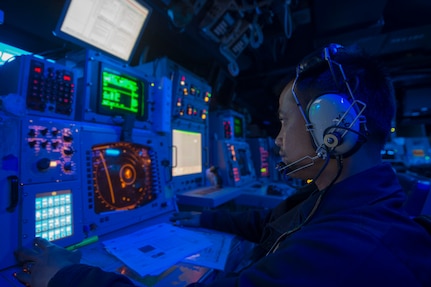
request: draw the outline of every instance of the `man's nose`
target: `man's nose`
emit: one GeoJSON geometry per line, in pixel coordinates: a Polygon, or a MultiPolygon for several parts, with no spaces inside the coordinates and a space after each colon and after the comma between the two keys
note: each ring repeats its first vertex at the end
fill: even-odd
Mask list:
{"type": "Polygon", "coordinates": [[[281,147],[282,143],[282,138],[278,135],[275,139],[275,145],[278,145],[276,146],[281,147]]]}

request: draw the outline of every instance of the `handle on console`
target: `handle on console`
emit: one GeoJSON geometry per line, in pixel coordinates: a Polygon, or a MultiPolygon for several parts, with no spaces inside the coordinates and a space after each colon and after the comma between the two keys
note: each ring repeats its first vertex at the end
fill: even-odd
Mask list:
{"type": "Polygon", "coordinates": [[[9,212],[13,212],[17,206],[19,201],[19,184],[18,177],[14,175],[10,176],[8,176],[7,179],[9,183],[10,191],[10,204],[7,208],[6,210],[9,212]]]}

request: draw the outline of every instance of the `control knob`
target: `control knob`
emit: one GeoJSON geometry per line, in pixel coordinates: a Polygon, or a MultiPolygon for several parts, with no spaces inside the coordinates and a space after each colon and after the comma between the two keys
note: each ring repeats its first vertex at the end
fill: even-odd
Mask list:
{"type": "Polygon", "coordinates": [[[37,134],[36,133],[35,129],[30,129],[28,133],[29,137],[33,137],[37,134]]]}
{"type": "Polygon", "coordinates": [[[36,164],[38,170],[41,171],[45,171],[49,169],[51,160],[48,158],[43,158],[39,160],[38,160],[36,164]]]}
{"type": "Polygon", "coordinates": [[[46,136],[47,135],[49,130],[47,129],[49,128],[45,128],[40,131],[43,136],[46,136]]]}
{"type": "Polygon", "coordinates": [[[63,140],[66,142],[71,142],[73,141],[73,137],[72,133],[68,131],[67,133],[66,131],[63,135],[63,140]]]}
{"type": "Polygon", "coordinates": [[[71,156],[74,152],[75,151],[71,148],[73,147],[65,147],[63,150],[64,155],[69,156],[71,156]]]}
{"type": "Polygon", "coordinates": [[[66,173],[67,173],[71,172],[73,167],[72,162],[66,162],[63,164],[63,168],[66,173]]]}

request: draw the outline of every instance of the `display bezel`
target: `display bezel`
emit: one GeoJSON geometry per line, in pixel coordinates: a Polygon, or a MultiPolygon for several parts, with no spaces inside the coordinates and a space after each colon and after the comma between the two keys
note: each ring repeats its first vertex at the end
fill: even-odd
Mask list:
{"type": "MultiPolygon", "coordinates": [[[[146,101],[148,94],[149,82],[144,79],[136,77],[132,72],[124,71],[118,67],[113,67],[106,63],[100,62],[98,70],[98,79],[97,81],[98,85],[96,98],[96,109],[97,113],[104,115],[115,116],[129,116],[127,115],[135,116],[137,120],[143,121],[147,119],[147,108],[146,101]],[[110,108],[106,105],[103,104],[105,92],[105,78],[104,73],[110,73],[111,75],[115,75],[129,81],[135,82],[137,86],[137,104],[136,111],[127,110],[126,108],[110,108]]],[[[121,91],[121,87],[118,86],[116,90],[121,91]]]]}
{"type": "Polygon", "coordinates": [[[72,198],[71,205],[70,206],[72,211],[71,215],[72,225],[72,232],[69,236],[60,238],[54,241],[55,243],[61,246],[66,246],[80,242],[84,239],[84,232],[82,228],[77,228],[82,219],[81,199],[82,200],[80,191],[81,187],[79,181],[68,181],[64,182],[48,183],[41,184],[25,185],[22,192],[28,195],[23,202],[21,214],[23,224],[20,227],[20,232],[22,236],[19,241],[20,246],[31,246],[33,238],[36,236],[36,223],[35,206],[37,197],[58,192],[64,192],[70,194],[72,198]]]}

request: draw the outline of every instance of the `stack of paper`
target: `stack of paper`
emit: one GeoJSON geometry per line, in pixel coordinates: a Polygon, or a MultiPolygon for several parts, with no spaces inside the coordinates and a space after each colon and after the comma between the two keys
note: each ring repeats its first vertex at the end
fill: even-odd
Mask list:
{"type": "Polygon", "coordinates": [[[207,234],[177,227],[167,223],[162,223],[138,231],[133,233],[110,240],[104,241],[103,243],[107,251],[114,255],[126,265],[141,276],[159,274],[178,262],[191,255],[196,254],[200,251],[212,246],[213,242],[207,234]]]}

